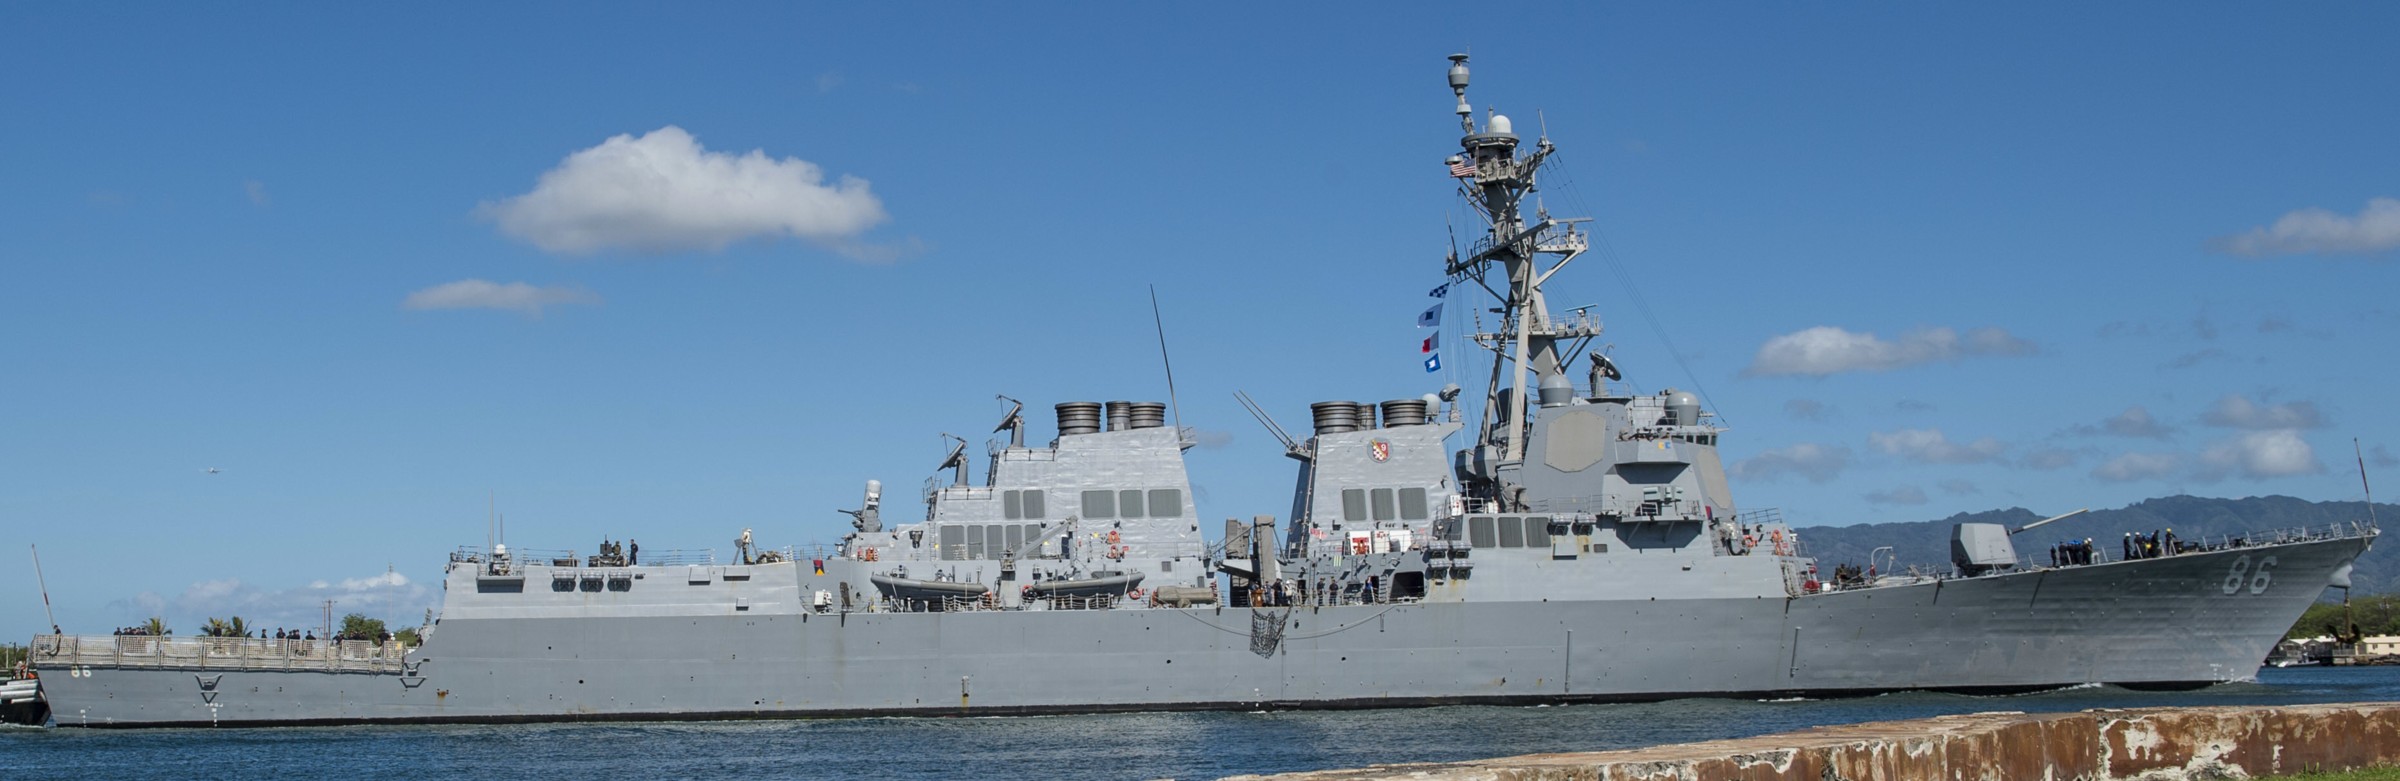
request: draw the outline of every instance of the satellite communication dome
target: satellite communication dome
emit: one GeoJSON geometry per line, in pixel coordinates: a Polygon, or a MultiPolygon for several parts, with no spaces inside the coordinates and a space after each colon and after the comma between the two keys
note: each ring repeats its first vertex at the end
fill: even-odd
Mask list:
{"type": "Polygon", "coordinates": [[[1513,125],[1510,119],[1505,115],[1498,115],[1494,114],[1487,123],[1487,132],[1493,134],[1513,134],[1513,125]]]}

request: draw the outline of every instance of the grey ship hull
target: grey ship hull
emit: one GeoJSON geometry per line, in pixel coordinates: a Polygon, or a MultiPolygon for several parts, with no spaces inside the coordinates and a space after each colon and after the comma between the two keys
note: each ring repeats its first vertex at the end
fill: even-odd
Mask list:
{"type": "MultiPolygon", "coordinates": [[[[411,658],[417,674],[119,667],[68,668],[36,654],[58,725],[93,727],[773,718],[884,715],[978,715],[1159,710],[1374,707],[1435,704],[1629,701],[1698,696],[1847,695],[1906,689],[2001,692],[2098,682],[2153,686],[2201,685],[2250,677],[2289,625],[2371,538],[2351,537],[1792,597],[1429,603],[1293,608],[1271,656],[1253,654],[1253,608],[1225,608],[802,614],[798,599],[709,615],[538,617],[500,615],[449,617],[411,658]],[[2277,558],[2270,582],[2233,574],[2267,556],[2277,558]],[[218,676],[214,692],[202,692],[202,676],[218,676]]],[[[798,593],[799,567],[758,567],[762,593],[798,593]]]]}

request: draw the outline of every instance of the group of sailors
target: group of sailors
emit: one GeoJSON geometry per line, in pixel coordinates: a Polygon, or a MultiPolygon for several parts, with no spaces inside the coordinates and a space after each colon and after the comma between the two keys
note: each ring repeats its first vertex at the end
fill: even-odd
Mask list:
{"type": "Polygon", "coordinates": [[[633,566],[638,564],[638,542],[630,540],[621,543],[604,539],[600,546],[600,551],[597,555],[590,557],[589,566],[597,567],[604,566],[633,566]]]}
{"type": "Polygon", "coordinates": [[[2087,565],[2095,562],[2095,542],[2091,537],[2078,540],[2065,540],[2054,545],[2050,551],[2052,567],[2061,566],[2087,565]]]}
{"type": "MultiPolygon", "coordinates": [[[[282,641],[316,641],[313,630],[290,630],[277,628],[271,638],[265,629],[258,630],[256,639],[272,639],[282,641]]],[[[332,639],[339,641],[372,641],[379,645],[388,644],[396,637],[389,631],[383,631],[379,635],[345,632],[332,635],[332,639]]],[[[112,634],[121,637],[137,637],[154,636],[147,625],[117,628],[112,634]]],[[[248,633],[234,634],[220,628],[205,629],[203,636],[215,638],[249,638],[248,633]]],[[[163,629],[163,635],[173,635],[172,628],[163,629]]]]}
{"type": "Polygon", "coordinates": [[[2146,535],[2128,532],[2124,539],[2124,555],[2126,559],[2146,559],[2175,554],[2180,551],[2178,538],[2170,527],[2162,531],[2155,530],[2146,535]]]}

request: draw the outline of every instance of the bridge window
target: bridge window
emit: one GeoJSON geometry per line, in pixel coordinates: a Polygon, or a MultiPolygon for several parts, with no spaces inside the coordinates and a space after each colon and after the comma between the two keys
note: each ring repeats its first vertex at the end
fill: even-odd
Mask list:
{"type": "Polygon", "coordinates": [[[981,532],[988,527],[982,526],[965,527],[965,551],[964,558],[969,559],[982,559],[986,556],[985,535],[981,532]]]}
{"type": "Polygon", "coordinates": [[[1004,550],[1011,554],[1022,547],[1024,543],[1023,526],[1016,524],[1010,524],[1005,526],[1004,550]]]}
{"type": "Polygon", "coordinates": [[[1387,488],[1377,488],[1371,492],[1373,519],[1377,521],[1387,521],[1396,519],[1395,497],[1393,489],[1387,488]]]}
{"type": "Polygon", "coordinates": [[[1143,502],[1143,492],[1137,489],[1119,490],[1118,495],[1119,515],[1123,518],[1139,518],[1144,517],[1143,502]]]}
{"type": "Polygon", "coordinates": [[[1155,489],[1148,492],[1148,507],[1150,516],[1157,518],[1180,518],[1182,500],[1179,489],[1155,489]]]}
{"type": "Polygon", "coordinates": [[[1021,492],[1012,490],[1003,492],[1003,515],[1005,519],[1015,520],[1023,518],[1022,509],[1021,492]]]}
{"type": "Polygon", "coordinates": [[[1497,547],[1498,544],[1494,529],[1494,519],[1489,516],[1471,516],[1468,525],[1470,547],[1485,548],[1497,547]]]}
{"type": "Polygon", "coordinates": [[[1549,528],[1551,520],[1547,517],[1527,517],[1525,521],[1525,534],[1527,547],[1538,548],[1546,548],[1551,546],[1549,528]]]}
{"type": "Polygon", "coordinates": [[[1035,489],[1022,491],[1022,517],[1026,519],[1039,519],[1046,518],[1046,510],[1044,494],[1042,490],[1035,489]]]}
{"type": "Polygon", "coordinates": [[[1343,519],[1347,521],[1363,521],[1367,519],[1366,498],[1364,489],[1345,489],[1342,493],[1343,519]]]}
{"type": "Polygon", "coordinates": [[[1403,488],[1398,490],[1399,515],[1402,520],[1424,520],[1428,518],[1427,491],[1423,488],[1403,488]]]}
{"type": "MultiPolygon", "coordinates": [[[[1004,526],[995,524],[983,526],[985,548],[989,558],[996,559],[1003,558],[1011,549],[1005,546],[1004,539],[1004,526]]],[[[1011,524],[1007,529],[1013,531],[1015,527],[1011,524]]]]}
{"type": "Polygon", "coordinates": [[[1116,494],[1111,490],[1082,491],[1081,498],[1083,517],[1087,519],[1111,519],[1116,517],[1115,502],[1116,494]]]}

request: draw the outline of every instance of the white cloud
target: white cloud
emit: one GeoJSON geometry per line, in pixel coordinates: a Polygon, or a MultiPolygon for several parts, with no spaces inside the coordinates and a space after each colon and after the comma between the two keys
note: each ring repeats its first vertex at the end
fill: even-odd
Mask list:
{"type": "Polygon", "coordinates": [[[1923,462],[1957,464],[1980,463],[1997,459],[2007,449],[2004,444],[1993,438],[1985,438],[1963,444],[1951,442],[1939,429],[1904,429],[1891,432],[1876,432],[1869,435],[1870,444],[1883,452],[1923,462]]]}
{"type": "Polygon", "coordinates": [[[2102,420],[2098,425],[2080,425],[2073,428],[2073,433],[2085,435],[2109,435],[2136,438],[2167,439],[2174,429],[2159,422],[2141,405],[2133,405],[2117,415],[2102,420]]]}
{"type": "Polygon", "coordinates": [[[1955,478],[1942,481],[1936,486],[1945,493],[1956,495],[1980,494],[1981,490],[1974,482],[1955,478]]]}
{"type": "Polygon", "coordinates": [[[2168,453],[2126,453],[2095,468],[2091,475],[2098,479],[2115,482],[2123,482],[2166,477],[2178,470],[2182,464],[2181,457],[2168,453]]]}
{"type": "Polygon", "coordinates": [[[1848,448],[1824,446],[1812,443],[1800,443],[1785,448],[1768,450],[1750,458],[1735,462],[1729,469],[1729,474],[1736,478],[1766,481],[1786,475],[1799,475],[1813,482],[1823,483],[1832,480],[1847,466],[1850,455],[1848,448]]]}
{"type": "Polygon", "coordinates": [[[2197,474],[2200,479],[2215,480],[2231,475],[2260,479],[2322,472],[2325,468],[2317,460],[2309,443],[2293,430],[2254,431],[2211,446],[2201,454],[2197,474]]]}
{"type": "Polygon", "coordinates": [[[1823,421],[1827,416],[1831,408],[1822,402],[1803,398],[1795,398],[1787,401],[1783,407],[1788,416],[1796,420],[1823,421]]]}
{"type": "Polygon", "coordinates": [[[770,159],[761,149],[741,155],[706,150],[687,131],[669,125],[642,136],[619,135],[568,156],[558,166],[542,174],[532,192],[480,206],[478,214],[496,222],[502,231],[550,252],[582,255],[610,249],[654,253],[719,249],[742,239],[796,237],[852,254],[872,254],[872,248],[857,247],[856,237],[888,217],[866,180],[846,175],[829,184],[818,165],[795,158],[770,159]]]}
{"type": "Polygon", "coordinates": [[[2081,459],[2083,454],[2074,450],[2062,448],[2042,448],[2027,453],[2017,460],[2017,466],[2028,469],[2041,470],[2053,470],[2065,468],[2073,465],[2081,459]]]}
{"type": "Polygon", "coordinates": [[[315,580],[305,586],[270,590],[235,578],[194,582],[172,599],[150,591],[113,601],[109,606],[119,612],[121,624],[134,625],[151,616],[161,617],[179,634],[196,634],[207,618],[241,617],[254,629],[321,627],[325,600],[332,600],[335,619],[352,612],[386,621],[389,627],[415,626],[439,597],[433,590],[398,573],[389,571],[364,577],[342,578],[337,581],[315,580]]]}
{"type": "Polygon", "coordinates": [[[2238,394],[2225,396],[2202,415],[2203,421],[2213,426],[2259,430],[2317,428],[2328,422],[2313,402],[2299,401],[2270,405],[2256,403],[2238,394]]]}
{"type": "Polygon", "coordinates": [[[467,279],[422,289],[409,294],[402,304],[403,308],[417,310],[460,309],[494,309],[514,311],[538,317],[546,306],[570,304],[599,304],[600,296],[580,288],[566,287],[540,287],[522,282],[501,284],[479,279],[467,279]]]}
{"type": "Polygon", "coordinates": [[[1854,371],[1882,371],[1979,355],[2023,355],[2037,352],[2035,344],[1993,327],[1971,329],[1963,335],[1948,327],[1912,330],[1890,341],[1871,333],[1853,332],[1834,326],[1819,326],[1769,339],[1757,352],[1744,374],[1763,376],[1796,375],[1821,376],[1854,371]]]}
{"type": "Polygon", "coordinates": [[[2347,216],[2319,208],[2303,209],[2285,214],[2271,226],[2255,228],[2245,233],[2212,239],[2211,245],[2216,251],[2251,257],[2294,254],[2373,253],[2400,248],[2400,199],[2379,197],[2371,199],[2356,216],[2347,216]]]}
{"type": "Polygon", "coordinates": [[[1911,505],[1921,505],[1927,503],[1928,498],[1924,491],[1914,486],[1903,486],[1891,490],[1874,492],[1864,495],[1863,499],[1872,504],[1911,505]]]}

